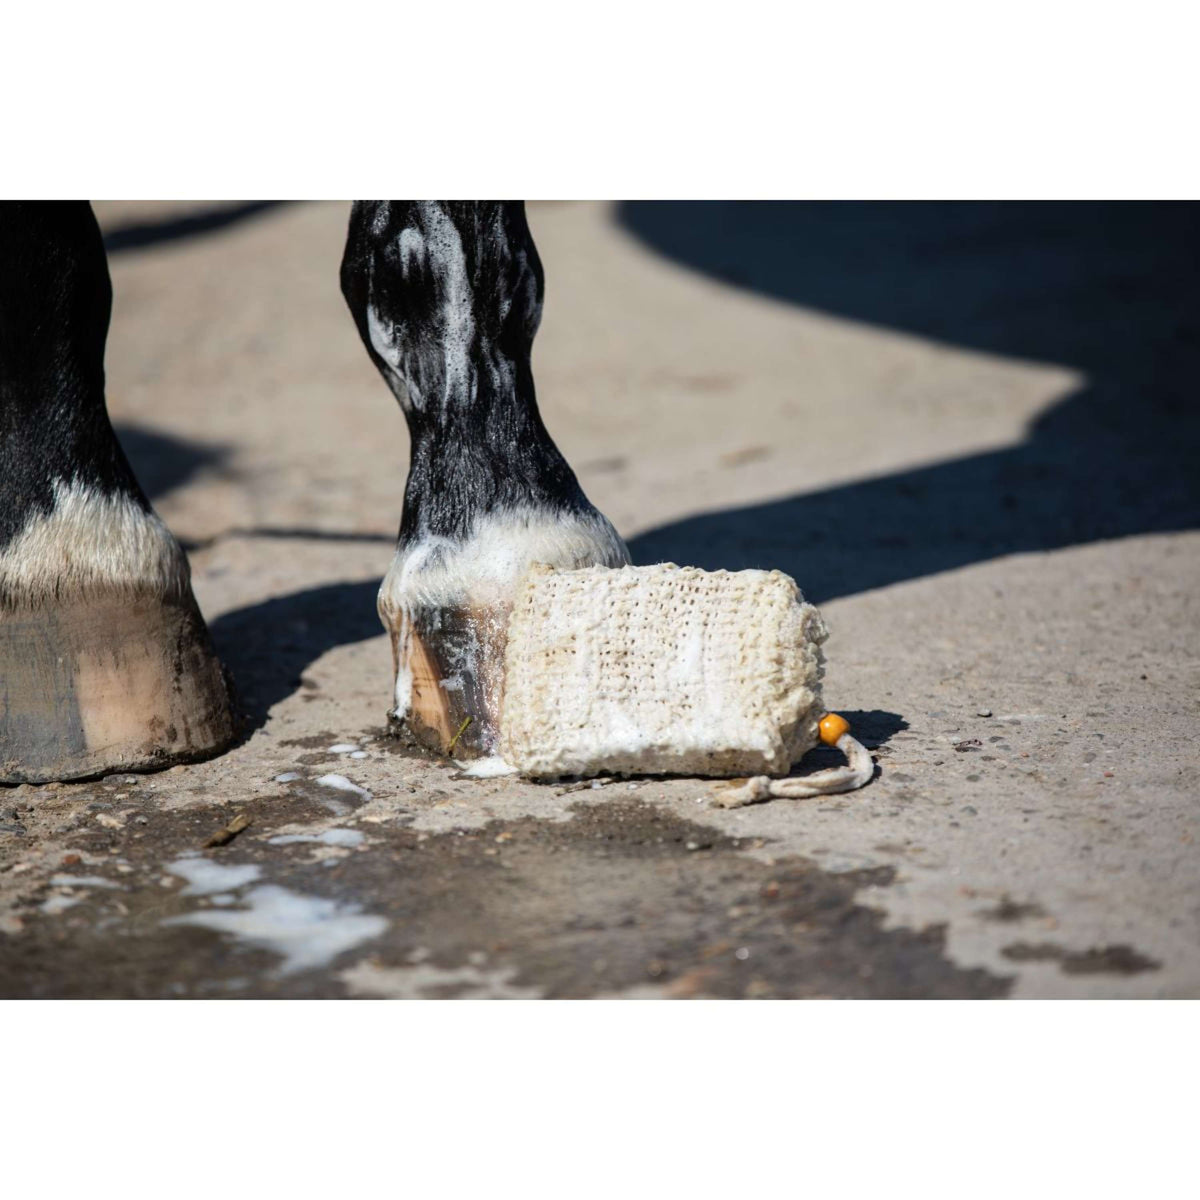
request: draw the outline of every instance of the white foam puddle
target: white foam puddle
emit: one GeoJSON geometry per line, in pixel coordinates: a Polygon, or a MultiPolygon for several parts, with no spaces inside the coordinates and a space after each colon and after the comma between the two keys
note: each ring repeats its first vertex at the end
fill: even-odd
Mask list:
{"type": "Polygon", "coordinates": [[[200,857],[184,857],[165,866],[168,872],[186,879],[189,885],[179,894],[186,895],[209,895],[239,888],[258,879],[261,874],[261,868],[253,864],[225,865],[200,857]]]}
{"type": "MultiPolygon", "coordinates": [[[[371,792],[355,784],[341,774],[326,774],[316,779],[316,783],[327,788],[360,796],[365,801],[370,801],[373,797],[371,792]]],[[[344,804],[332,798],[328,800],[321,800],[322,805],[337,816],[345,815],[349,810],[344,804]]]]}
{"type": "Polygon", "coordinates": [[[329,747],[327,752],[341,754],[348,754],[359,750],[357,744],[347,743],[339,743],[329,747]]]}
{"type": "Polygon", "coordinates": [[[248,908],[234,911],[201,911],[165,920],[163,924],[192,925],[229,934],[254,946],[269,950],[284,958],[278,973],[286,975],[323,966],[348,950],[383,933],[389,923],[385,917],[361,913],[360,906],[296,893],[278,886],[266,885],[252,889],[244,898],[248,908]]]}
{"type": "MultiPolygon", "coordinates": [[[[98,876],[56,874],[50,878],[49,885],[62,888],[97,888],[117,890],[124,890],[120,884],[106,878],[98,876]]],[[[81,902],[85,898],[80,895],[67,895],[57,894],[49,897],[40,905],[40,911],[51,915],[59,913],[81,902]]]]}
{"type": "Polygon", "coordinates": [[[334,828],[319,834],[300,834],[280,835],[267,839],[270,845],[284,845],[302,843],[319,843],[332,846],[353,847],[361,845],[365,839],[365,835],[356,829],[334,828]]]}
{"type": "Polygon", "coordinates": [[[456,761],[456,765],[462,769],[465,776],[475,778],[492,778],[516,773],[517,769],[511,766],[498,756],[491,756],[465,763],[456,761]]]}
{"type": "Polygon", "coordinates": [[[539,989],[515,985],[512,981],[517,973],[515,968],[488,970],[477,964],[447,969],[424,963],[398,968],[386,968],[364,961],[338,974],[350,995],[396,999],[423,999],[440,989],[453,989],[460,998],[516,999],[536,999],[542,994],[539,989]]]}
{"type": "Polygon", "coordinates": [[[121,890],[121,885],[111,880],[97,876],[77,876],[66,874],[59,874],[52,877],[49,881],[51,885],[67,887],[95,887],[121,890]]]}
{"type": "Polygon", "coordinates": [[[365,789],[355,784],[345,777],[338,774],[326,774],[316,779],[317,783],[328,787],[361,795],[367,798],[371,798],[371,793],[365,789]]]}

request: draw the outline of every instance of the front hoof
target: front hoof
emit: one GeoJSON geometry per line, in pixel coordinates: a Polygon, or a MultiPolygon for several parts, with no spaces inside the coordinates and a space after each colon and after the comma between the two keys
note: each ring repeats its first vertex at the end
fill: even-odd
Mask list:
{"type": "Polygon", "coordinates": [[[417,745],[441,755],[481,756],[491,753],[497,741],[509,604],[487,607],[447,606],[420,609],[401,619],[401,627],[392,634],[396,684],[396,706],[390,715],[393,723],[417,745]]]}
{"type": "Polygon", "coordinates": [[[0,783],[36,783],[84,778],[120,771],[157,769],[210,756],[232,744],[236,730],[222,669],[212,649],[202,617],[189,594],[178,599],[128,598],[83,599],[0,613],[0,783]]]}
{"type": "Polygon", "coordinates": [[[619,567],[629,563],[628,550],[609,522],[595,510],[558,514],[491,515],[475,522],[469,536],[461,541],[428,537],[400,548],[379,592],[379,615],[391,635],[395,684],[390,723],[401,735],[436,754],[474,757],[494,754],[498,740],[508,623],[518,584],[535,562],[567,570],[591,566],[619,567]]]}

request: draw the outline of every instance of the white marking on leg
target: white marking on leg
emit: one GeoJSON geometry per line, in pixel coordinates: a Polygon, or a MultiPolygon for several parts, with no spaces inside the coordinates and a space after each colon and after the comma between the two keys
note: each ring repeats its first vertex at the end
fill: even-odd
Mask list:
{"type": "Polygon", "coordinates": [[[139,596],[180,597],[188,593],[190,576],[186,557],[176,540],[155,512],[146,512],[129,496],[99,492],[77,481],[54,481],[54,509],[50,514],[33,513],[23,530],[0,553],[0,594],[24,606],[94,594],[139,596]]]}
{"type": "Polygon", "coordinates": [[[391,618],[405,609],[459,606],[469,600],[473,606],[483,607],[509,599],[517,581],[534,562],[567,569],[597,565],[617,567],[630,563],[627,549],[613,527],[600,513],[552,515],[537,511],[504,509],[475,518],[469,535],[461,542],[441,537],[427,537],[412,545],[399,548],[379,592],[379,610],[389,628],[395,627],[391,618]]]}

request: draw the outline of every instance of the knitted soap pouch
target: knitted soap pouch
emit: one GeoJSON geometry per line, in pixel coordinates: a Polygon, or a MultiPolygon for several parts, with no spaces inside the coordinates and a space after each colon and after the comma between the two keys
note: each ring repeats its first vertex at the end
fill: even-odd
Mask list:
{"type": "Polygon", "coordinates": [[[706,571],[663,563],[655,566],[561,570],[535,565],[519,585],[508,628],[498,753],[512,768],[529,777],[668,774],[751,777],[745,784],[722,792],[716,803],[734,806],[777,796],[803,797],[853,790],[870,780],[875,765],[841,718],[827,717],[820,694],[826,626],[791,578],[778,571],[706,571]],[[778,778],[821,740],[842,750],[848,763],[801,777],[778,778]]]}

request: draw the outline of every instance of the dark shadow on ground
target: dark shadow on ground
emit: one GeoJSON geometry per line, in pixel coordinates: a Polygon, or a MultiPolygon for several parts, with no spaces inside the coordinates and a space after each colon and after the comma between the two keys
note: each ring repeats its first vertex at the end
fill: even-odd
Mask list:
{"type": "MultiPolygon", "coordinates": [[[[839,713],[849,724],[855,738],[871,752],[886,746],[895,734],[909,728],[909,722],[901,715],[885,710],[860,710],[838,709],[839,713]]],[[[845,764],[847,760],[840,750],[819,743],[808,751],[800,762],[793,764],[790,774],[796,777],[802,777],[817,771],[845,764]]],[[[874,777],[878,777],[880,769],[876,766],[874,777]]]]}
{"type": "Polygon", "coordinates": [[[909,722],[898,714],[885,710],[839,710],[840,715],[849,722],[856,738],[872,749],[885,744],[897,733],[909,728],[909,722]]]}
{"type": "MultiPolygon", "coordinates": [[[[141,486],[152,501],[187,483],[204,470],[228,471],[229,447],[220,444],[192,442],[128,423],[114,425],[114,430],[141,486]]],[[[309,540],[333,542],[364,542],[394,545],[396,534],[320,529],[303,526],[251,526],[226,529],[208,538],[197,540],[179,539],[185,550],[190,553],[205,549],[218,540],[228,537],[279,540],[309,540]]]]}
{"type": "Polygon", "coordinates": [[[173,215],[160,220],[147,220],[128,223],[107,231],[104,235],[104,245],[109,254],[180,240],[214,232],[288,203],[284,201],[254,201],[228,205],[214,205],[195,212],[173,215]]]}
{"type": "Polygon", "coordinates": [[[205,444],[184,440],[130,423],[114,423],[114,431],[140,484],[151,501],[188,482],[202,470],[222,466],[228,457],[228,448],[217,444],[205,444]]]}
{"type": "Polygon", "coordinates": [[[1009,554],[1200,525],[1200,417],[1193,393],[1200,374],[1200,204],[769,204],[626,203],[617,210],[619,223],[656,251],[712,277],[787,301],[978,351],[1071,366],[1087,374],[1086,385],[1042,413],[1020,445],[743,508],[700,514],[642,534],[630,543],[636,561],[674,560],[709,568],[778,567],[796,576],[816,602],[1009,554]]]}
{"type": "MultiPolygon", "coordinates": [[[[374,604],[380,580],[367,582],[333,584],[279,597],[223,615],[209,625],[216,649],[233,676],[239,704],[248,719],[247,733],[262,726],[270,708],[302,686],[301,675],[308,665],[332,647],[377,636],[383,631],[374,604]]],[[[153,500],[185,484],[205,469],[223,469],[229,450],[221,445],[195,443],[130,424],[120,424],[114,429],[144,491],[153,500]]],[[[302,527],[264,528],[225,530],[216,537],[197,542],[181,539],[184,549],[193,553],[229,536],[393,543],[393,535],[317,530],[302,527]]]]}
{"type": "Polygon", "coordinates": [[[253,730],[263,726],[270,708],[300,688],[313,685],[302,678],[304,670],[329,649],[382,635],[383,629],[376,611],[375,599],[381,579],[360,582],[330,584],[271,599],[222,615],[209,625],[215,648],[234,677],[239,703],[253,730]]]}

